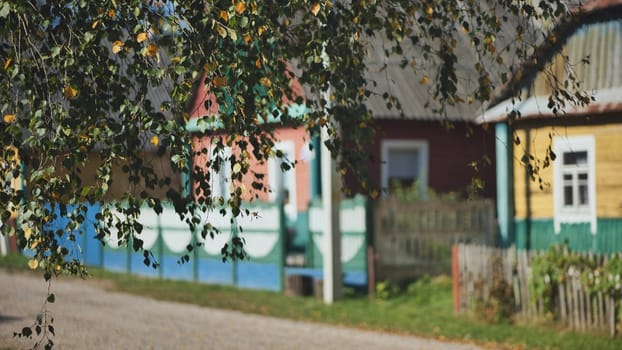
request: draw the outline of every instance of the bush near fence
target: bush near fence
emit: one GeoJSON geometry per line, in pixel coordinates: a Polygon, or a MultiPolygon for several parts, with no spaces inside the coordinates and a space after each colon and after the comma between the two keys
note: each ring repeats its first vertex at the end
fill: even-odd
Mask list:
{"type": "Polygon", "coordinates": [[[586,331],[607,332],[613,336],[619,332],[622,326],[620,314],[622,307],[621,303],[622,255],[618,254],[609,256],[570,252],[566,246],[556,246],[545,252],[518,250],[513,248],[503,249],[477,245],[457,244],[453,248],[454,306],[456,312],[474,312],[479,316],[491,321],[520,317],[527,320],[549,319],[557,321],[576,331],[586,331]]]}

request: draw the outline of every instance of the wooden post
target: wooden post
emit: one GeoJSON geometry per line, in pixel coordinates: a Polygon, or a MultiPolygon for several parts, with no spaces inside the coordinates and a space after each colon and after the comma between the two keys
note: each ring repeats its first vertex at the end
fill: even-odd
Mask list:
{"type": "Polygon", "coordinates": [[[375,252],[373,246],[369,245],[367,249],[367,256],[368,278],[368,294],[369,298],[373,298],[375,294],[375,252]]]}
{"type": "Polygon", "coordinates": [[[602,292],[599,291],[597,294],[598,314],[598,324],[599,328],[606,328],[605,317],[604,305],[603,300],[603,296],[602,292]]]}
{"type": "Polygon", "coordinates": [[[323,127],[321,134],[322,139],[321,160],[322,190],[322,203],[324,219],[323,252],[323,298],[325,303],[330,304],[341,298],[342,271],[341,262],[340,207],[340,198],[341,194],[339,174],[337,172],[335,162],[332,158],[330,151],[325,143],[330,139],[328,134],[327,127],[323,127]]]}
{"type": "Polygon", "coordinates": [[[567,313],[566,309],[565,290],[565,285],[566,283],[567,282],[563,281],[559,283],[558,288],[558,297],[559,301],[560,313],[561,320],[565,323],[567,323],[567,313]]]}
{"type": "Polygon", "coordinates": [[[615,314],[615,302],[614,298],[610,295],[608,295],[607,298],[608,309],[609,319],[609,325],[610,337],[614,337],[616,333],[615,314]]]}
{"type": "Polygon", "coordinates": [[[459,246],[455,243],[452,247],[452,265],[453,287],[454,314],[458,314],[461,310],[460,309],[460,285],[459,281],[460,275],[458,257],[459,259],[459,246]]]}
{"type": "Polygon", "coordinates": [[[571,329],[575,329],[576,325],[575,326],[574,309],[573,297],[572,286],[572,276],[568,275],[568,279],[566,283],[565,282],[566,290],[566,298],[568,309],[568,315],[569,325],[571,329]]]}

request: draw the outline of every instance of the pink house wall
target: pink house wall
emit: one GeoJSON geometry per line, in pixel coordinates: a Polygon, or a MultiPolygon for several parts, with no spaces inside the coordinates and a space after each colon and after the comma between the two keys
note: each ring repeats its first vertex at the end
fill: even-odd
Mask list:
{"type": "MultiPolygon", "coordinates": [[[[308,143],[310,139],[306,130],[302,127],[298,128],[287,127],[274,131],[275,141],[291,141],[294,143],[295,155],[295,167],[289,170],[295,172],[296,180],[296,204],[298,212],[306,209],[310,200],[310,159],[303,159],[308,157],[308,143]]],[[[252,184],[253,181],[258,181],[251,172],[245,175],[242,182],[246,190],[243,195],[243,199],[248,201],[256,199],[268,202],[270,194],[269,192],[270,176],[268,169],[268,162],[251,159],[251,171],[264,175],[262,182],[266,187],[267,191],[253,191],[252,184]]],[[[193,138],[193,149],[197,151],[205,148],[209,150],[211,139],[224,135],[211,135],[197,136],[193,138]]],[[[200,154],[195,156],[194,160],[194,164],[200,166],[203,171],[206,171],[206,165],[212,155],[211,154],[200,154]]],[[[239,155],[241,151],[234,146],[231,151],[233,155],[239,155]]],[[[197,188],[197,184],[195,184],[195,189],[197,188]]]]}

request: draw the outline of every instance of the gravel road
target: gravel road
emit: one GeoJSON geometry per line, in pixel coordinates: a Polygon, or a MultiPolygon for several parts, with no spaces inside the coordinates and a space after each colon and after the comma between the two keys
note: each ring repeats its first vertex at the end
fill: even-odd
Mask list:
{"type": "MultiPolygon", "coordinates": [[[[374,349],[448,349],[452,350],[481,349],[475,345],[451,343],[413,337],[280,319],[201,307],[185,304],[158,301],[147,298],[107,291],[93,283],[69,280],[56,280],[53,287],[57,301],[49,307],[54,314],[56,334],[54,340],[56,349],[321,349],[374,349]]],[[[10,274],[0,269],[0,349],[26,349],[33,343],[11,337],[13,332],[31,323],[39,310],[46,294],[46,285],[41,277],[22,274],[10,274]]]]}

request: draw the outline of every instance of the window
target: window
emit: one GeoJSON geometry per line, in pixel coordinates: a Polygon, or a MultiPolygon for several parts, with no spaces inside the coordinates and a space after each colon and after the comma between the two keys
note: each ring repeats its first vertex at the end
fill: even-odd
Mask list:
{"type": "Polygon", "coordinates": [[[425,196],[427,189],[427,178],[428,146],[427,141],[417,140],[383,140],[381,146],[381,184],[383,189],[389,190],[392,183],[398,183],[403,186],[410,186],[417,182],[421,194],[425,196]]]}
{"type": "Polygon", "coordinates": [[[275,157],[269,158],[269,174],[268,174],[270,189],[270,193],[269,197],[271,201],[284,201],[284,210],[287,217],[291,222],[295,222],[297,215],[296,177],[296,169],[292,168],[286,171],[281,168],[282,163],[285,162],[290,165],[295,162],[295,146],[293,141],[282,141],[276,143],[274,149],[282,152],[282,158],[275,157]]]}
{"type": "Polygon", "coordinates": [[[553,144],[554,152],[557,156],[554,166],[555,231],[559,234],[561,223],[581,223],[586,222],[590,223],[592,234],[596,233],[596,200],[595,177],[595,163],[594,159],[595,153],[594,138],[590,136],[573,136],[571,137],[556,137],[553,144]]]}

